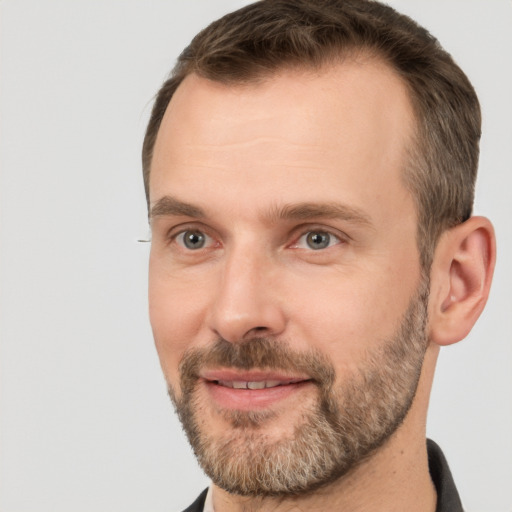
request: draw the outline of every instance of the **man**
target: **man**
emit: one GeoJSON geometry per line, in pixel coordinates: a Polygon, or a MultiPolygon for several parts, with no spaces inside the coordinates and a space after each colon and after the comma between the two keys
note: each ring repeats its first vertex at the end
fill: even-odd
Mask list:
{"type": "Polygon", "coordinates": [[[387,6],[366,0],[274,1],[257,2],[220,19],[201,32],[183,52],[172,75],[158,93],[143,145],[143,168],[152,234],[150,265],[150,315],[157,349],[172,399],[199,462],[214,483],[189,509],[221,512],[243,510],[458,511],[463,509],[441,449],[424,437],[428,400],[439,348],[464,338],[482,311],[489,292],[495,257],[494,232],[488,219],[471,216],[480,132],[480,112],[475,92],[465,75],[425,30],[387,6]]]}

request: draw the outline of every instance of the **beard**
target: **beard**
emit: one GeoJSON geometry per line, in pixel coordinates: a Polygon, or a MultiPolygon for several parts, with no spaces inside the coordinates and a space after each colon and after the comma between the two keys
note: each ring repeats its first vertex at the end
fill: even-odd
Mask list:
{"type": "Polygon", "coordinates": [[[189,441],[201,467],[217,486],[233,494],[256,497],[278,497],[304,495],[341,478],[378,450],[400,426],[413,403],[428,342],[426,333],[428,292],[428,283],[424,280],[409,305],[396,332],[391,339],[383,340],[375,351],[366,353],[354,373],[338,380],[333,365],[327,356],[317,351],[296,352],[282,339],[258,338],[233,344],[220,338],[209,349],[194,349],[186,352],[180,364],[180,397],[169,385],[169,393],[189,441]],[[279,411],[221,411],[227,426],[223,434],[213,434],[201,413],[202,405],[197,393],[200,368],[213,368],[281,370],[308,375],[317,388],[318,394],[313,404],[304,406],[291,438],[270,439],[263,427],[279,415],[279,411]]]}

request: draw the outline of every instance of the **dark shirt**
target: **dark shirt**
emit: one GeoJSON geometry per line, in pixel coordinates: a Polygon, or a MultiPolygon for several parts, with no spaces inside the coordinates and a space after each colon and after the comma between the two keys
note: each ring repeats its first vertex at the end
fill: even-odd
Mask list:
{"type": "MultiPolygon", "coordinates": [[[[436,512],[463,512],[462,504],[445,457],[440,448],[435,442],[427,439],[427,445],[429,468],[432,480],[435,486],[437,493],[437,501],[436,512]]],[[[182,512],[202,512],[207,492],[207,488],[201,494],[196,501],[182,512]]]]}
{"type": "Polygon", "coordinates": [[[427,445],[429,468],[430,474],[437,492],[437,501],[436,512],[463,512],[463,507],[450,470],[445,457],[440,448],[436,443],[428,438],[427,445]]]}

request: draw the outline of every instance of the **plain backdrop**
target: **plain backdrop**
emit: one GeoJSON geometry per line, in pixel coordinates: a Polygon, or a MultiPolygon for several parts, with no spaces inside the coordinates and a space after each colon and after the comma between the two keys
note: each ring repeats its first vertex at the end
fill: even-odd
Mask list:
{"type": "MultiPolygon", "coordinates": [[[[249,2],[230,0],[0,0],[1,284],[0,407],[0,512],[90,512],[181,511],[208,482],[197,466],[170,405],[154,348],[147,316],[146,279],[149,245],[136,242],[148,235],[140,165],[140,147],[153,96],[181,50],[198,30],[223,13],[249,2]]],[[[489,305],[468,339],[442,351],[432,397],[428,433],[444,448],[468,512],[510,512],[512,508],[512,204],[512,2],[508,0],[397,0],[390,3],[428,27],[465,70],[479,92],[484,114],[483,135],[476,212],[494,220],[500,252],[489,305]]]]}

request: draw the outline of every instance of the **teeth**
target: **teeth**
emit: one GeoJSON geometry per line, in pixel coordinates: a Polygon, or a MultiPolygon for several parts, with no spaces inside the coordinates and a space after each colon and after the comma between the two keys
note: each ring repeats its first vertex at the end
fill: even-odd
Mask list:
{"type": "Polygon", "coordinates": [[[281,385],[288,384],[288,382],[281,382],[276,380],[272,381],[272,380],[270,381],[265,381],[265,388],[270,388],[275,387],[281,385]]]}
{"type": "Polygon", "coordinates": [[[222,386],[237,389],[248,389],[255,390],[260,389],[271,388],[276,387],[282,385],[290,384],[292,382],[287,382],[275,380],[263,381],[220,381],[220,380],[216,382],[222,386]]]}
{"type": "Polygon", "coordinates": [[[248,382],[247,384],[247,388],[250,389],[263,389],[267,386],[266,385],[265,381],[261,381],[259,382],[248,382]]]}

